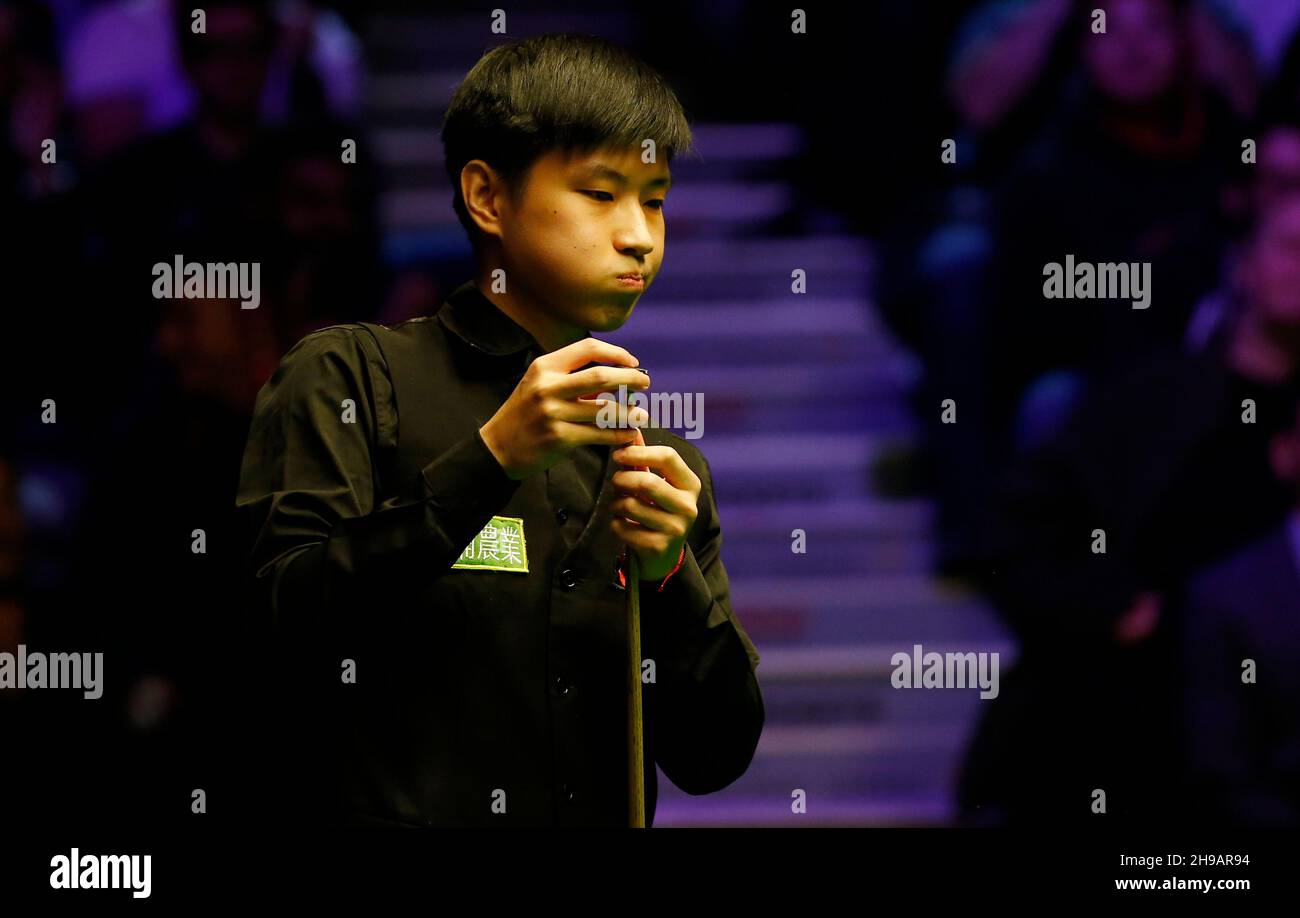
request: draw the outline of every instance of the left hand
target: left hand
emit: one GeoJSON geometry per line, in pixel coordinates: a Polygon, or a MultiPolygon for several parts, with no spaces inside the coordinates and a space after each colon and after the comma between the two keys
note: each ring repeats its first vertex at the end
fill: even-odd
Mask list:
{"type": "Polygon", "coordinates": [[[611,503],[613,532],[637,555],[642,580],[661,580],[674,568],[691,527],[698,514],[697,504],[702,487],[701,481],[673,448],[666,446],[647,446],[637,429],[635,443],[615,450],[613,456],[620,464],[649,470],[621,470],[612,475],[612,482],[621,496],[611,503]]]}

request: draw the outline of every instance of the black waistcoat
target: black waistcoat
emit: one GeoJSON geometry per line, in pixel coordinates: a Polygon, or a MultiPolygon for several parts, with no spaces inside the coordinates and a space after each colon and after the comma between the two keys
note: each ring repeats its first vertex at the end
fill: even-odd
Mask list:
{"type": "MultiPolygon", "coordinates": [[[[498,515],[523,519],[528,573],[454,569],[432,572],[419,590],[375,596],[370,601],[401,604],[404,613],[354,645],[359,677],[339,705],[344,805],[353,817],[417,825],[627,825],[625,589],[615,584],[615,564],[621,545],[610,530],[608,503],[617,496],[608,480],[620,467],[603,447],[572,453],[545,472],[525,479],[498,515]]],[[[531,351],[507,357],[478,353],[431,315],[389,327],[366,323],[387,363],[395,394],[398,419],[397,448],[376,456],[378,494],[386,501],[411,500],[426,465],[480,428],[508,397],[534,355],[531,351]]],[[[653,753],[653,686],[645,686],[647,822],[653,818],[657,790],[653,753]]],[[[661,442],[660,431],[645,430],[647,444],[661,442]]]]}

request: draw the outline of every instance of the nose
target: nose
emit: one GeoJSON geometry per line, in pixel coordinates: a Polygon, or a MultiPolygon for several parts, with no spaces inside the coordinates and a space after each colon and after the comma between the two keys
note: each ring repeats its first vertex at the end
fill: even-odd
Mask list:
{"type": "Polygon", "coordinates": [[[639,201],[632,201],[629,207],[623,208],[620,212],[619,228],[615,236],[615,244],[621,253],[643,257],[654,251],[654,239],[642,207],[639,201]]]}

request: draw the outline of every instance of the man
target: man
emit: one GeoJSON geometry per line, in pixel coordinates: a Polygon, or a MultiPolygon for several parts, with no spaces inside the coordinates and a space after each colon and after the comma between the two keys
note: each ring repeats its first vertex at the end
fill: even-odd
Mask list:
{"type": "Polygon", "coordinates": [[[1296,505],[1284,523],[1226,559],[1197,574],[1187,589],[1181,652],[1187,688],[1185,706],[1190,782],[1189,803],[1205,821],[1264,826],[1295,826],[1300,824],[1300,649],[1300,401],[1291,428],[1273,439],[1271,457],[1274,474],[1296,494],[1296,505]]]}
{"type": "Polygon", "coordinates": [[[599,422],[607,401],[583,396],[650,385],[634,356],[589,334],[621,327],[663,264],[668,161],[691,141],[679,102],[657,74],[616,46],[585,36],[551,35],[494,48],[472,69],[450,103],[442,132],[456,210],[475,247],[476,277],[453,292],[438,313],[394,325],[334,325],[297,342],[259,396],[237,500],[252,526],[252,565],[274,622],[286,678],[285,749],[305,751],[286,765],[283,806],[304,818],[394,826],[628,825],[625,546],[637,556],[641,574],[646,823],[654,821],[656,765],[691,795],[718,791],[742,775],[751,760],[764,720],[755,649],[732,611],[709,465],[694,446],[666,432],[645,429],[645,446],[625,446],[637,433],[599,422]],[[645,163],[643,140],[653,141],[657,155],[645,163]]]}
{"type": "Polygon", "coordinates": [[[1265,212],[1245,248],[1229,313],[1201,352],[1153,355],[1144,365],[1101,381],[1078,402],[1058,432],[1026,453],[1007,474],[987,536],[991,559],[983,584],[1021,641],[1021,657],[985,716],[968,753],[960,788],[964,818],[979,823],[1093,818],[1095,791],[1102,790],[1110,819],[1154,820],[1196,815],[1177,794],[1176,623],[1169,600],[1191,573],[1265,533],[1287,514],[1294,496],[1268,472],[1271,436],[1291,423],[1300,370],[1300,196],[1290,196],[1265,212]]]}

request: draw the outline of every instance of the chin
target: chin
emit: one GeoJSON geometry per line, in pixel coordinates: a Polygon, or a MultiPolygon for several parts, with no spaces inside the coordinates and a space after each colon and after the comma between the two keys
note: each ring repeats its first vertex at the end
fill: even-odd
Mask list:
{"type": "Polygon", "coordinates": [[[596,332],[612,332],[618,330],[626,323],[628,316],[624,315],[621,316],[606,316],[599,322],[591,325],[589,330],[596,332]]]}
{"type": "Polygon", "coordinates": [[[593,311],[589,321],[589,328],[594,331],[610,332],[622,327],[630,317],[635,306],[635,301],[625,305],[615,305],[593,311]]]}

